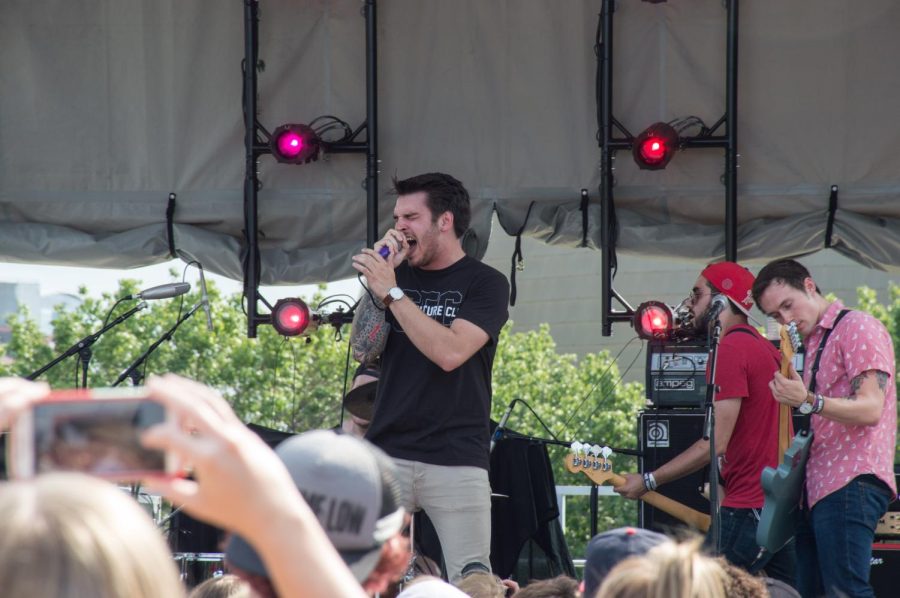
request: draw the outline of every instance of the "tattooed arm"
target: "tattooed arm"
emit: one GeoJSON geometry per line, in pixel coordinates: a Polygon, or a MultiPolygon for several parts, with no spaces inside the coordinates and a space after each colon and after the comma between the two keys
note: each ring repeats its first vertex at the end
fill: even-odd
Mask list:
{"type": "Polygon", "coordinates": [[[361,363],[371,364],[380,356],[385,347],[390,327],[385,320],[385,312],[374,305],[370,296],[366,294],[358,306],[353,320],[350,341],[354,359],[361,363]]]}
{"type": "Polygon", "coordinates": [[[888,384],[893,382],[890,375],[880,370],[867,370],[851,380],[852,393],[847,397],[825,397],[825,405],[821,415],[829,419],[850,425],[874,425],[879,421],[883,408],[888,384]]]}

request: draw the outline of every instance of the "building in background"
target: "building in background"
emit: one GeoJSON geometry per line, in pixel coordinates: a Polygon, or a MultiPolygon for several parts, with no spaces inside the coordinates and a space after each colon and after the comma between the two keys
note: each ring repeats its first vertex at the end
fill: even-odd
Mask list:
{"type": "MultiPolygon", "coordinates": [[[[516,273],[517,302],[509,311],[514,331],[534,330],[542,323],[548,323],[559,352],[580,355],[607,349],[614,357],[622,351],[617,361],[624,380],[644,382],[645,355],[642,342],[638,340],[629,322],[613,323],[611,338],[601,336],[601,255],[599,251],[549,245],[523,237],[521,246],[526,269],[516,273]]],[[[705,263],[680,260],[619,255],[614,287],[633,307],[647,300],[658,300],[676,306],[684,299],[705,263]]],[[[824,293],[833,293],[851,307],[856,305],[856,289],[863,285],[875,289],[881,302],[889,301],[888,286],[891,281],[900,283],[900,275],[869,269],[831,250],[825,250],[799,259],[813,274],[824,293]]],[[[509,276],[516,238],[504,234],[495,217],[492,236],[484,261],[509,276]]],[[[765,317],[755,308],[752,313],[756,325],[765,326],[765,317]]],[[[747,266],[756,274],[765,262],[748,262],[747,266]]]]}
{"type": "Polygon", "coordinates": [[[56,307],[62,305],[67,311],[75,308],[82,302],[78,296],[64,293],[41,296],[39,283],[15,282],[0,282],[0,343],[9,343],[11,335],[9,323],[10,317],[16,314],[20,306],[25,306],[33,319],[37,321],[41,332],[49,336],[52,332],[52,321],[54,317],[56,307]]]}

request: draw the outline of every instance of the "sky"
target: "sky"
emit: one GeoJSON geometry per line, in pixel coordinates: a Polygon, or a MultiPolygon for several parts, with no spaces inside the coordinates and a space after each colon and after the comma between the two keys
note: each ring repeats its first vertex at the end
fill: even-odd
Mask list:
{"type": "MultiPolygon", "coordinates": [[[[179,259],[162,264],[127,270],[119,270],[6,263],[0,263],[0,282],[36,283],[40,285],[40,292],[42,296],[64,293],[77,294],[79,287],[84,285],[91,297],[98,297],[105,292],[112,293],[117,290],[119,280],[123,278],[136,279],[143,282],[142,289],[173,281],[168,270],[175,269],[180,275],[186,264],[179,259]]],[[[317,285],[299,285],[295,286],[260,286],[260,293],[271,303],[282,297],[312,297],[317,285]]],[[[210,272],[205,272],[206,281],[213,280],[225,296],[242,292],[242,283],[210,272]]],[[[346,293],[355,298],[359,295],[360,286],[356,278],[330,283],[325,294],[346,293]]],[[[186,280],[195,286],[198,282],[198,273],[194,267],[187,269],[186,280]]]]}

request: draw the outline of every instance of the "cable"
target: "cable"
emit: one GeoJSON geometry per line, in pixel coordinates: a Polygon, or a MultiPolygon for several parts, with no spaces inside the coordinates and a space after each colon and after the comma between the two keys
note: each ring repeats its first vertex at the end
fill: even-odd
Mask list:
{"type": "MultiPolygon", "coordinates": [[[[589,417],[583,419],[581,426],[575,431],[580,433],[584,427],[593,417],[608,398],[612,396],[623,380],[623,377],[629,372],[631,368],[637,360],[643,350],[643,346],[636,354],[625,370],[620,374],[618,379],[609,391],[597,404],[593,411],[587,416],[589,417]]],[[[631,340],[626,346],[630,344],[631,340]]]]}
{"type": "Polygon", "coordinates": [[[709,135],[709,129],[701,118],[692,115],[674,119],[666,123],[674,128],[681,138],[687,129],[694,127],[699,127],[698,137],[709,135]]]}
{"type": "Polygon", "coordinates": [[[558,441],[557,437],[550,429],[537,413],[525,400],[519,399],[519,402],[526,406],[529,410],[535,417],[544,429],[554,440],[558,441]]]}
{"type": "Polygon", "coordinates": [[[271,402],[271,407],[273,411],[276,405],[276,396],[278,381],[278,372],[279,374],[278,366],[280,362],[281,353],[286,344],[288,343],[289,339],[288,337],[282,337],[282,341],[276,348],[273,370],[272,388],[270,392],[271,402]]]}
{"type": "Polygon", "coordinates": [[[116,301],[107,313],[105,318],[103,322],[103,328],[107,328],[106,327],[111,316],[116,307],[125,300],[125,298],[121,298],[116,301]]]}
{"type": "Polygon", "coordinates": [[[639,339],[636,335],[628,341],[610,362],[606,369],[601,373],[599,381],[591,388],[578,405],[572,412],[568,419],[563,424],[563,429],[567,429],[572,420],[578,413],[588,399],[602,382],[603,378],[617,361],[622,354],[634,340],[639,339]]]}
{"type": "Polygon", "coordinates": [[[333,115],[323,115],[312,120],[308,125],[316,134],[320,139],[326,143],[340,143],[351,138],[353,134],[352,128],[347,122],[333,115]],[[333,140],[324,140],[324,135],[328,132],[339,128],[343,133],[340,138],[333,140]],[[324,120],[324,124],[316,127],[315,124],[324,120]]]}
{"type": "Polygon", "coordinates": [[[374,297],[371,292],[367,286],[363,281],[362,273],[358,273],[357,277],[360,284],[367,293],[374,307],[380,311],[384,312],[385,308],[379,306],[380,302],[376,301],[374,297]]]}
{"type": "Polygon", "coordinates": [[[349,367],[351,351],[351,344],[348,340],[345,361],[345,370],[343,382],[343,386],[341,396],[341,406],[339,422],[339,428],[343,428],[345,410],[343,404],[343,398],[346,397],[347,391],[347,383],[349,375],[349,367]]]}
{"type": "Polygon", "coordinates": [[[290,431],[295,432],[297,428],[297,416],[299,408],[298,395],[296,386],[297,376],[297,352],[294,344],[289,344],[292,360],[291,393],[292,401],[290,421],[290,431]]]}
{"type": "Polygon", "coordinates": [[[336,294],[325,298],[318,303],[314,311],[318,311],[323,307],[332,303],[339,303],[347,307],[352,311],[359,303],[360,299],[355,299],[351,296],[347,294],[336,294]],[[352,304],[341,298],[346,297],[354,301],[352,304]]]}

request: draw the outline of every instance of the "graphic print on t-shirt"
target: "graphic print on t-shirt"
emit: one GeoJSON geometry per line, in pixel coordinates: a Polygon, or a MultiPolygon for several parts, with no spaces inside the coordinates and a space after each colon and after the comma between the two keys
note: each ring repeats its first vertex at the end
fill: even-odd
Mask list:
{"type": "MultiPolygon", "coordinates": [[[[424,291],[403,289],[405,295],[415,303],[425,315],[446,327],[450,326],[457,316],[459,307],[462,303],[463,297],[461,291],[424,291]]],[[[399,324],[395,322],[392,326],[392,331],[403,332],[399,324]]]]}

